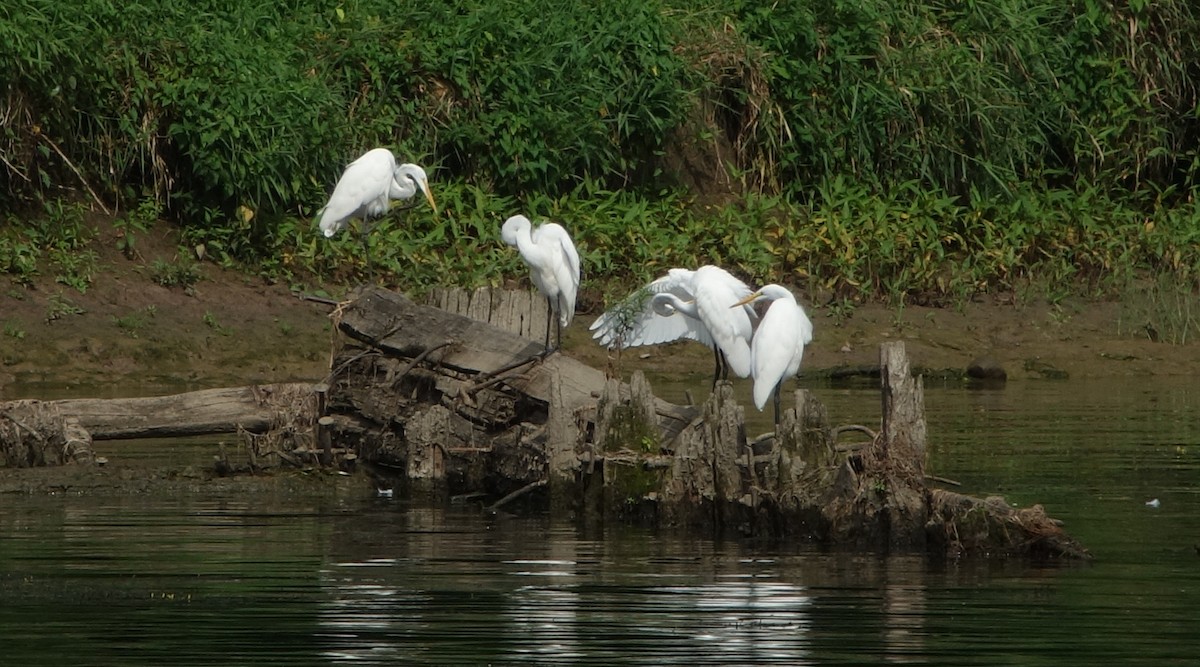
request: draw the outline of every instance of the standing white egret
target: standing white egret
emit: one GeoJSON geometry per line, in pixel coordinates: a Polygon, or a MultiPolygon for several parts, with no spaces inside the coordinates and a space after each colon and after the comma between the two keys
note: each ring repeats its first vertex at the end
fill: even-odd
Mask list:
{"type": "Polygon", "coordinates": [[[713,387],[719,380],[727,379],[730,369],[739,377],[747,377],[751,370],[750,344],[756,315],[752,307],[731,308],[737,301],[750,295],[753,291],[745,283],[720,267],[708,265],[695,270],[676,268],[641,288],[600,316],[591,326],[593,338],[606,347],[625,348],[663,343],[683,339],[695,340],[713,349],[715,365],[713,387]]]}
{"type": "Polygon", "coordinates": [[[392,199],[410,200],[420,191],[436,214],[437,207],[429,186],[425,171],[418,165],[408,163],[397,165],[395,157],[387,148],[377,148],[369,151],[347,166],[328,201],[321,211],[319,226],[326,237],[331,237],[347,225],[351,218],[362,219],[362,240],[367,253],[367,262],[370,267],[369,247],[367,240],[369,219],[387,214],[392,199]]]}
{"type": "Polygon", "coordinates": [[[514,215],[506,220],[502,228],[501,235],[503,242],[518,249],[524,261],[530,268],[532,281],[539,291],[547,299],[547,325],[545,339],[546,352],[561,348],[561,329],[569,325],[574,314],[576,299],[580,282],[580,257],[567,231],[560,225],[550,222],[543,223],[535,229],[524,215],[514,215]],[[550,319],[556,314],[557,327],[556,346],[550,349],[550,319]]]}
{"type": "Polygon", "coordinates": [[[804,347],[812,341],[813,325],[791,291],[777,284],[769,284],[740,301],[737,305],[748,305],[760,299],[772,301],[761,321],[751,343],[753,386],[753,397],[756,406],[761,412],[769,395],[774,395],[774,420],[777,427],[780,419],[780,393],[782,385],[786,380],[798,373],[802,360],[804,347]]]}

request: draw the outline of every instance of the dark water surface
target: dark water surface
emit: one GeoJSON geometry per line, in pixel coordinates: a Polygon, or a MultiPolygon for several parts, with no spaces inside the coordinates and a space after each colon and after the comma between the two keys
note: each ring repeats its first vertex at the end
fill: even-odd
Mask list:
{"type": "MultiPolygon", "coordinates": [[[[584,528],[542,517],[483,516],[469,508],[417,509],[393,499],[246,502],[235,497],[0,497],[0,665],[471,665],[562,664],[617,665],[873,665],[889,663],[952,665],[1200,665],[1200,382],[1153,380],[1014,383],[1000,390],[926,387],[932,472],[960,481],[971,495],[1001,494],[1017,505],[1041,503],[1096,555],[1088,564],[1051,564],[999,559],[943,562],[824,551],[805,545],[769,545],[684,538],[617,526],[584,528]]],[[[836,423],[878,423],[878,390],[816,387],[836,423]]],[[[129,444],[100,443],[100,453],[112,459],[136,454],[129,444]]],[[[191,455],[210,456],[212,444],[198,443],[191,455]]]]}

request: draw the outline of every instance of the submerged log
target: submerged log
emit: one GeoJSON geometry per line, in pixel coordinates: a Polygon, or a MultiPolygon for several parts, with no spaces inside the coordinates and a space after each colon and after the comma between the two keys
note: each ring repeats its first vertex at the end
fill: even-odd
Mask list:
{"type": "Polygon", "coordinates": [[[912,377],[902,343],[885,344],[881,350],[882,417],[879,432],[859,426],[874,436],[864,449],[839,448],[825,409],[811,392],[800,390],[782,416],[779,432],[751,440],[746,434],[744,412],[726,382],[699,408],[672,405],[656,398],[640,372],[624,384],[557,352],[544,358],[530,331],[508,332],[465,316],[414,303],[399,294],[371,289],[343,308],[338,327],[348,340],[335,359],[328,398],[330,413],[342,421],[334,436],[370,462],[392,469],[413,493],[496,499],[490,510],[521,501],[575,514],[776,537],[793,536],[865,548],[948,553],[1035,553],[1077,557],[1087,553],[1039,509],[999,512],[997,504],[926,487],[926,433],[921,379],[912,377]]]}

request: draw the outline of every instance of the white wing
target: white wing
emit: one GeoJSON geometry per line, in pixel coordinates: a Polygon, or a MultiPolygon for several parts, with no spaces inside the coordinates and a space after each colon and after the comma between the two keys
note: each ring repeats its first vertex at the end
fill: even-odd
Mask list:
{"type": "Polygon", "coordinates": [[[738,301],[752,293],[749,287],[722,269],[712,266],[705,266],[697,270],[692,284],[698,315],[719,349],[723,352],[730,369],[739,377],[748,377],[751,372],[751,357],[750,342],[753,335],[753,322],[749,314],[753,310],[742,307],[733,307],[738,301]]]}
{"type": "Polygon", "coordinates": [[[625,348],[659,344],[684,339],[697,340],[712,348],[712,339],[699,321],[674,308],[669,316],[656,312],[653,306],[653,300],[656,294],[670,294],[685,302],[694,300],[690,288],[694,272],[686,269],[671,269],[667,274],[649,283],[631,294],[597,318],[590,327],[594,339],[603,346],[625,348]]]}
{"type": "Polygon", "coordinates": [[[782,382],[798,373],[802,362],[804,347],[812,341],[813,326],[800,304],[790,298],[777,298],[772,302],[754,336],[752,347],[753,374],[754,378],[753,397],[756,407],[761,411],[777,386],[782,382]]]}
{"type": "Polygon", "coordinates": [[[550,261],[554,279],[562,302],[559,314],[561,324],[566,327],[573,316],[580,282],[580,261],[578,253],[566,229],[556,223],[548,222],[539,226],[532,234],[534,244],[543,249],[550,261]]]}
{"type": "Polygon", "coordinates": [[[338,182],[329,200],[322,210],[319,226],[326,237],[331,237],[344,226],[347,218],[379,215],[387,211],[388,194],[392,185],[395,160],[388,149],[373,149],[348,165],[338,182]]]}

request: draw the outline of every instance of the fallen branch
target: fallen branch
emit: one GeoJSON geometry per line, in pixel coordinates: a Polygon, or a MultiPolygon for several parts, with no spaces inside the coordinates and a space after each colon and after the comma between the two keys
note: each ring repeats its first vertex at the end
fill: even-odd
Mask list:
{"type": "Polygon", "coordinates": [[[488,513],[495,513],[499,508],[528,493],[547,484],[548,480],[543,478],[527,485],[505,496],[498,501],[487,508],[488,513]]]}

